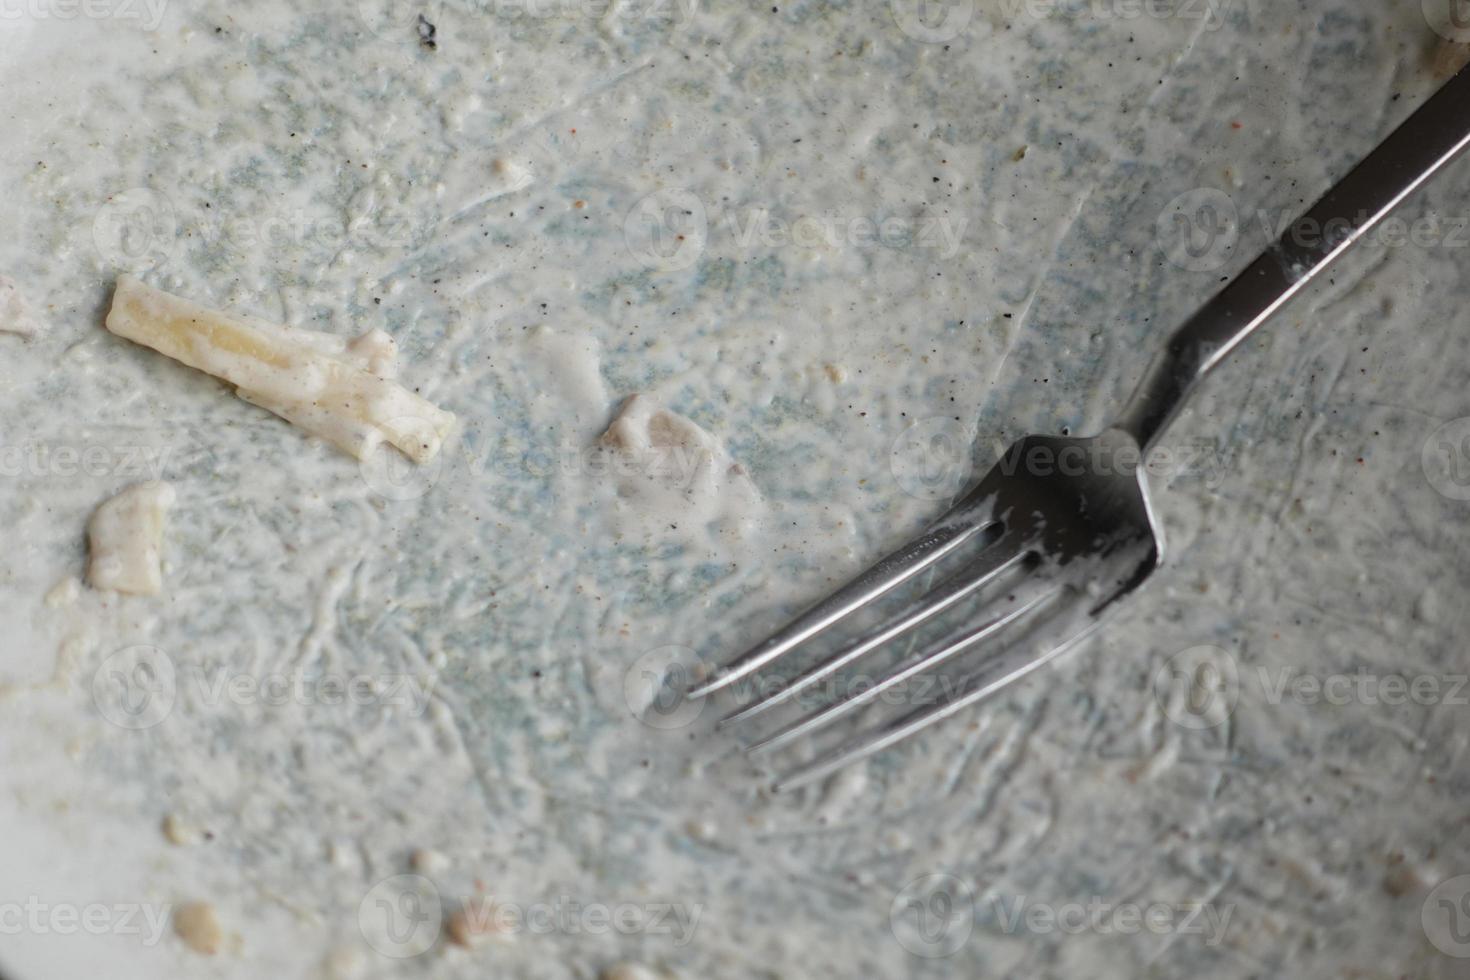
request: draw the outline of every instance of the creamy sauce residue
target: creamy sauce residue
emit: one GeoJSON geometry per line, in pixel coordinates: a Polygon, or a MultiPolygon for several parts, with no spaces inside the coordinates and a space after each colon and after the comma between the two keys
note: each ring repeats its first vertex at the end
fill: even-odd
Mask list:
{"type": "Polygon", "coordinates": [[[738,539],[754,533],[762,508],[759,493],[746,471],[710,434],[689,420],[666,409],[649,396],[636,394],[629,396],[599,441],[616,490],[618,518],[677,531],[680,523],[738,539]]]}
{"type": "MultiPolygon", "coordinates": [[[[1457,976],[1420,918],[1436,885],[1469,872],[1464,710],[1449,703],[1305,703],[1283,677],[1463,674],[1466,516],[1453,484],[1426,480],[1420,453],[1441,424],[1467,415],[1464,248],[1373,248],[1239,355],[1179,423],[1155,498],[1173,550],[1168,567],[1084,647],[996,701],[823,786],[780,796],[715,723],[734,701],[682,706],[664,687],[738,652],[940,514],[968,474],[1019,434],[1099,428],[1158,341],[1275,227],[1373,145],[1454,62],[1414,4],[888,3],[251,3],[102,5],[117,17],[44,17],[62,4],[15,4],[0,21],[0,264],[46,329],[0,340],[0,519],[12,557],[0,570],[0,857],[7,901],[142,903],[149,923],[176,897],[207,896],[197,932],[6,936],[6,975],[156,977],[205,966],[218,977],[470,977],[981,976],[1457,976]],[[402,388],[458,416],[463,438],[388,481],[101,326],[120,273],[213,310],[245,310],[381,377],[396,348],[402,388]],[[143,602],[63,586],[86,572],[82,527],[117,488],[153,480],[172,485],[167,593],[143,602]],[[1091,903],[1208,907],[1189,932],[1035,929],[1028,912],[1091,903]],[[484,895],[553,925],[491,943],[454,915],[484,895]],[[613,464],[644,449],[695,461],[675,478],[613,464]],[[1170,251],[1177,217],[1215,219],[1233,209],[1239,221],[1193,225],[1187,249],[1170,251]],[[161,821],[170,813],[204,830],[177,847],[161,821]]],[[[1464,214],[1463,179],[1451,174],[1409,216],[1464,214]]],[[[3,291],[0,330],[19,322],[3,291]]]]}

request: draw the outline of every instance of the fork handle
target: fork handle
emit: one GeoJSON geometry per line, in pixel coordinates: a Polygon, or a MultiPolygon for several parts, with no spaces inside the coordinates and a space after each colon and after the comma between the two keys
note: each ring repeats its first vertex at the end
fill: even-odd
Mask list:
{"type": "Polygon", "coordinates": [[[1171,338],[1162,354],[1155,359],[1114,426],[1131,434],[1147,452],[1176,416],[1200,379],[1222,361],[1252,333],[1365,236],[1418,188],[1470,147],[1470,69],[1461,70],[1264,253],[1193,316],[1171,338]]]}

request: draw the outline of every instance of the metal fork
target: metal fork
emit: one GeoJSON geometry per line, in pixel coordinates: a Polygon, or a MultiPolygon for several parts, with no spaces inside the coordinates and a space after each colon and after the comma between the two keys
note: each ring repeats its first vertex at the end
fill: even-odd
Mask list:
{"type": "Polygon", "coordinates": [[[1164,547],[1141,462],[1206,374],[1363,238],[1407,198],[1470,146],[1470,73],[1467,67],[1443,87],[1272,246],[1180,328],[1151,366],[1113,426],[1091,438],[1030,435],[1013,444],[982,480],[924,532],[687,693],[694,699],[736,684],[822,635],[849,616],[967,545],[974,556],[916,601],[804,671],[725,718],[722,724],[741,722],[765,713],[969,599],[982,597],[963,627],[921,648],[871,686],[812,711],[748,748],[754,754],[787,747],[847,716],[895,687],[993,641],[997,649],[945,687],[935,702],[854,735],[776,781],[777,789],[808,783],[891,746],[1012,684],[1050,662],[1093,630],[1109,609],[1140,586],[1160,564],[1164,547]]]}

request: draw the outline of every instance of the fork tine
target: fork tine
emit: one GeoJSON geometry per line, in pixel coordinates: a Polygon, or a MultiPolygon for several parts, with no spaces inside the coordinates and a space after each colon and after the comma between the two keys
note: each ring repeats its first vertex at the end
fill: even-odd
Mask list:
{"type": "Polygon", "coordinates": [[[1019,539],[1004,534],[986,548],[963,569],[921,597],[916,604],[897,613],[867,636],[858,638],[772,693],[731,713],[719,722],[721,728],[756,716],[778,705],[913,628],[944,611],[1018,565],[1031,559],[1029,553],[1019,547],[1019,539]]]}
{"type": "Polygon", "coordinates": [[[714,677],[690,689],[685,696],[692,699],[711,694],[751,674],[916,575],[978,534],[999,535],[999,524],[983,516],[982,508],[967,502],[956,507],[919,536],[878,562],[839,590],[815,605],[777,632],[728,664],[714,677]]]}
{"type": "Polygon", "coordinates": [[[873,700],[889,689],[927,670],[950,660],[1015,623],[1061,592],[1064,586],[1047,583],[1043,585],[1019,590],[1010,599],[1011,607],[975,625],[965,627],[931,646],[909,662],[872,686],[818,709],[750,747],[747,751],[753,754],[774,751],[800,737],[832,723],[873,700]]]}
{"type": "Polygon", "coordinates": [[[952,697],[937,705],[918,708],[892,721],[869,730],[779,779],[773,787],[778,791],[796,788],[821,779],[849,764],[865,759],[954,714],[995,694],[1053,660],[1076,644],[1096,627],[1099,617],[1088,614],[1080,624],[1074,616],[1048,624],[1060,629],[1039,628],[1034,636],[988,661],[961,681],[952,697]]]}

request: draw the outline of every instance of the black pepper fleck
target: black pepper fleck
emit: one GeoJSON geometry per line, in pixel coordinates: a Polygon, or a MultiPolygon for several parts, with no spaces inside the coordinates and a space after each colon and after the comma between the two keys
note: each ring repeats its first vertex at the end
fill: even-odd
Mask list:
{"type": "Polygon", "coordinates": [[[419,14],[417,20],[417,30],[420,45],[431,51],[437,50],[437,27],[422,14],[419,14]]]}

